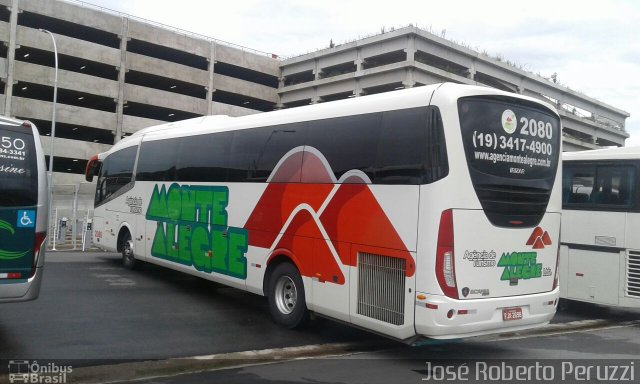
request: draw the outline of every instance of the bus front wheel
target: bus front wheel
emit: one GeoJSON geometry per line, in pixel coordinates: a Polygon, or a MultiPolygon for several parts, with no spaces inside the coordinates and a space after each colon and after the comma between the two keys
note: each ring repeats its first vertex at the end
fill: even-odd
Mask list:
{"type": "Polygon", "coordinates": [[[269,308],[273,320],[277,323],[291,329],[301,326],[307,323],[309,319],[309,313],[306,306],[304,286],[300,275],[295,266],[290,263],[284,263],[277,266],[273,271],[270,277],[268,294],[269,308]]]}
{"type": "Polygon", "coordinates": [[[128,231],[124,236],[122,246],[122,259],[124,267],[128,269],[134,269],[136,266],[136,261],[133,250],[133,244],[131,235],[128,231]]]}

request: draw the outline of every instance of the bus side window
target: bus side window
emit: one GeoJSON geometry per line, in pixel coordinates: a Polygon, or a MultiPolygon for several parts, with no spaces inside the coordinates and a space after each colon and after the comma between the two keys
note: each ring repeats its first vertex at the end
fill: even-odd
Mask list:
{"type": "Polygon", "coordinates": [[[388,111],[383,113],[382,129],[375,169],[375,184],[416,184],[431,183],[441,179],[448,174],[448,166],[443,129],[438,109],[434,107],[425,108],[421,107],[411,109],[388,111]]]}
{"type": "Polygon", "coordinates": [[[611,177],[598,177],[598,185],[596,189],[596,192],[592,194],[592,199],[595,204],[613,204],[612,187],[612,182],[611,177]]]}
{"type": "MultiPolygon", "coordinates": [[[[375,165],[381,129],[382,113],[366,114],[311,121],[309,125],[306,145],[312,147],[321,152],[328,162],[337,181],[342,175],[351,170],[360,170],[372,180],[374,179],[373,169],[375,165]]],[[[314,182],[314,175],[303,175],[303,180],[314,182]]]]}
{"type": "Polygon", "coordinates": [[[245,129],[235,131],[233,134],[227,177],[229,182],[243,182],[262,181],[256,176],[257,161],[260,159],[266,144],[269,141],[270,131],[262,129],[245,129]]]}
{"type": "Polygon", "coordinates": [[[633,168],[631,168],[629,173],[627,177],[622,176],[619,181],[619,195],[618,193],[619,204],[627,206],[631,203],[630,199],[632,195],[632,191],[631,190],[635,184],[633,168]]]}
{"type": "Polygon", "coordinates": [[[565,204],[589,204],[592,199],[592,196],[594,191],[595,171],[595,167],[591,166],[566,166],[563,175],[563,197],[565,204]]]}
{"type": "Polygon", "coordinates": [[[176,180],[176,159],[180,143],[179,139],[174,139],[158,140],[142,142],[138,162],[136,173],[136,180],[143,181],[159,181],[170,182],[176,180]]]}
{"type": "Polygon", "coordinates": [[[228,166],[233,133],[229,132],[222,132],[209,134],[193,136],[187,136],[181,139],[180,148],[177,160],[177,181],[200,182],[226,182],[227,178],[228,166]]]}
{"type": "MultiPolygon", "coordinates": [[[[286,154],[293,149],[304,145],[306,136],[306,122],[296,123],[262,128],[269,131],[269,135],[267,139],[264,143],[255,161],[255,169],[253,173],[253,180],[258,181],[266,181],[273,171],[275,167],[286,154]]],[[[300,182],[300,180],[289,180],[289,182],[300,182]]],[[[302,162],[298,166],[302,168],[302,162]]]]}
{"type": "Polygon", "coordinates": [[[599,166],[597,174],[597,188],[593,200],[596,205],[622,206],[626,206],[630,205],[631,188],[635,184],[634,175],[634,168],[630,166],[599,166]]]}

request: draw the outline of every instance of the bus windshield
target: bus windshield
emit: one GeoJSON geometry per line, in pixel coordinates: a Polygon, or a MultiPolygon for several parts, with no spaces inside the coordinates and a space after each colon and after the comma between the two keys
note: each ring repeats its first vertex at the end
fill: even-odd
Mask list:
{"type": "Polygon", "coordinates": [[[20,206],[33,206],[37,204],[38,183],[38,178],[34,140],[33,135],[31,131],[22,127],[4,127],[0,126],[0,206],[5,207],[11,206],[15,207],[20,206]]]}

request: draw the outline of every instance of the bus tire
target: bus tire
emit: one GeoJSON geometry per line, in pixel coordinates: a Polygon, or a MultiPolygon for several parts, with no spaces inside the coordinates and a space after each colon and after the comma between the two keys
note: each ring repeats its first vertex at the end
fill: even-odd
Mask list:
{"type": "Polygon", "coordinates": [[[128,269],[136,269],[137,263],[133,250],[133,242],[131,236],[131,234],[127,231],[124,236],[122,241],[122,262],[124,267],[128,269]]]}
{"type": "Polygon", "coordinates": [[[287,262],[277,265],[270,276],[269,281],[268,298],[270,314],[276,323],[291,329],[305,325],[309,319],[309,312],[306,306],[304,286],[300,274],[297,269],[293,264],[287,262]]]}

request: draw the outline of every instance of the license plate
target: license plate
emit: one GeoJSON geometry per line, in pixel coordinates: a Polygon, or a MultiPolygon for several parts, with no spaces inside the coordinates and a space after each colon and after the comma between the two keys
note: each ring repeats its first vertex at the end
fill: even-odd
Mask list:
{"type": "Polygon", "coordinates": [[[503,321],[518,320],[523,318],[522,308],[518,307],[514,308],[509,308],[503,309],[502,315],[503,317],[503,321]]]}

